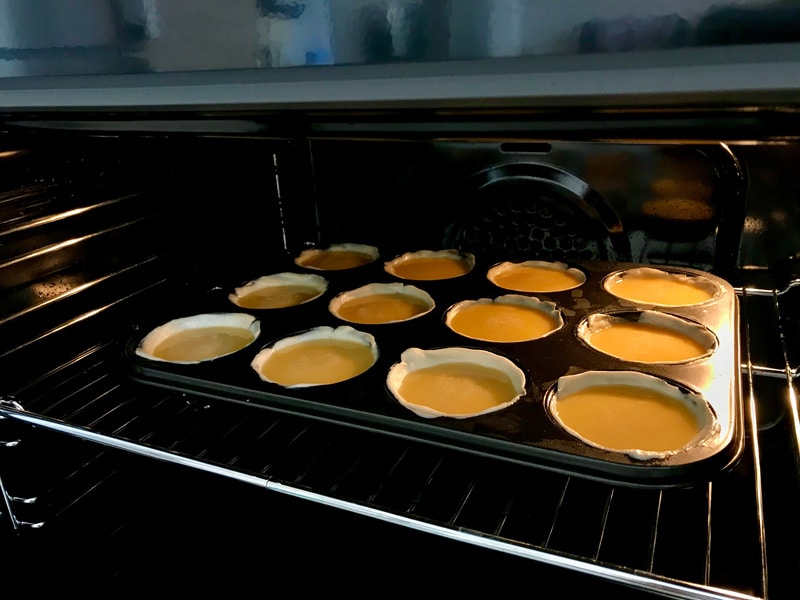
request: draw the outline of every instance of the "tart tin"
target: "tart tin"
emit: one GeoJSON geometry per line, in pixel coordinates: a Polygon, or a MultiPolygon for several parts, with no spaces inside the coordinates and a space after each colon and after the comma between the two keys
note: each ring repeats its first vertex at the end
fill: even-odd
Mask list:
{"type": "Polygon", "coordinates": [[[154,328],[136,344],[135,354],[150,361],[170,362],[176,364],[195,364],[213,360],[239,352],[254,342],[260,334],[260,323],[251,315],[243,313],[208,313],[176,318],[154,328]],[[156,352],[161,344],[168,341],[176,336],[191,331],[197,336],[193,340],[195,345],[202,343],[201,333],[207,333],[212,344],[217,346],[217,351],[200,355],[196,347],[194,352],[195,358],[177,359],[164,358],[156,352]],[[224,344],[214,344],[213,337],[220,337],[219,328],[227,329],[231,333],[238,331],[235,349],[223,350],[224,344]]]}
{"type": "Polygon", "coordinates": [[[445,314],[445,323],[452,331],[467,338],[481,341],[501,343],[505,342],[509,343],[529,341],[542,338],[550,335],[564,326],[564,319],[556,304],[550,301],[541,300],[535,297],[516,294],[507,294],[494,298],[482,298],[475,300],[463,300],[451,306],[445,314]],[[471,335],[454,327],[454,319],[462,311],[477,305],[509,305],[537,311],[552,322],[552,327],[546,332],[536,335],[525,334],[521,332],[519,326],[512,323],[499,323],[495,325],[494,335],[471,335]],[[511,339],[502,337],[507,333],[514,333],[515,337],[511,339]]]}
{"type": "Polygon", "coordinates": [[[263,381],[280,385],[287,388],[299,388],[320,385],[329,385],[350,379],[359,375],[374,365],[379,355],[379,351],[373,336],[368,333],[362,332],[348,326],[340,326],[335,328],[327,326],[319,326],[304,332],[280,339],[257,353],[251,362],[251,366],[263,381]],[[353,373],[345,378],[335,380],[321,381],[323,374],[317,369],[327,369],[330,365],[317,357],[317,363],[304,365],[309,375],[307,379],[291,384],[283,383],[272,379],[265,374],[263,369],[266,363],[277,353],[304,344],[320,342],[325,343],[330,341],[351,343],[358,347],[368,350],[371,359],[364,369],[353,373]]]}
{"type": "MultiPolygon", "coordinates": [[[[416,414],[424,418],[446,417],[460,419],[479,416],[502,410],[510,406],[525,393],[525,373],[509,359],[484,350],[455,347],[428,350],[409,348],[402,352],[400,360],[390,368],[387,378],[387,387],[398,402],[416,414]],[[459,365],[470,365],[473,372],[481,368],[491,369],[498,379],[505,378],[505,383],[510,385],[510,393],[504,401],[482,409],[471,410],[461,407],[450,412],[437,408],[416,403],[403,394],[402,387],[405,378],[411,373],[426,369],[454,364],[459,365]]],[[[454,397],[446,399],[454,405],[458,405],[463,398],[454,397]]],[[[454,386],[458,377],[450,374],[448,378],[454,386]]],[[[451,395],[451,391],[445,391],[445,395],[451,395]]]]}
{"type": "Polygon", "coordinates": [[[663,312],[651,310],[633,311],[599,312],[587,315],[577,326],[577,335],[584,343],[600,352],[631,362],[674,364],[704,359],[712,354],[716,350],[718,343],[716,336],[706,327],[695,321],[663,312]],[[651,327],[685,337],[697,344],[699,352],[691,357],[674,360],[658,357],[665,356],[666,352],[659,353],[660,349],[654,346],[666,344],[665,340],[659,338],[650,342],[646,341],[648,334],[645,329],[651,327]],[[593,341],[593,336],[619,325],[635,328],[642,325],[642,330],[631,344],[639,344],[632,352],[630,347],[625,348],[625,352],[611,352],[599,347],[593,341]],[[646,357],[632,358],[633,354],[643,356],[646,350],[651,353],[646,357]]]}
{"type": "Polygon", "coordinates": [[[701,395],[655,376],[633,371],[588,371],[579,374],[560,377],[556,384],[548,392],[546,402],[551,415],[559,425],[582,442],[606,451],[622,453],[636,460],[662,460],[680,453],[689,453],[695,446],[713,444],[719,429],[714,411],[701,395]],[[577,394],[590,388],[610,397],[618,395],[623,399],[616,405],[608,402],[592,410],[590,422],[570,425],[561,413],[561,406],[577,394]],[[669,418],[680,420],[688,416],[694,419],[694,435],[678,447],[668,445],[656,435],[666,426],[669,418]],[[611,446],[608,441],[602,441],[601,436],[607,439],[614,438],[628,440],[620,445],[611,446]],[[654,408],[656,404],[663,404],[658,409],[654,408]],[[660,402],[652,401],[657,396],[660,402]]]}
{"type": "Polygon", "coordinates": [[[528,261],[514,262],[506,261],[496,264],[487,271],[487,278],[498,287],[512,291],[534,293],[549,293],[566,291],[580,287],[586,280],[586,274],[581,270],[559,261],[526,260],[528,261]],[[555,275],[568,274],[571,281],[561,284],[545,284],[533,286],[518,286],[505,284],[501,281],[502,277],[517,271],[523,272],[527,269],[553,271],[555,275]]]}
{"type": "Polygon", "coordinates": [[[702,273],[688,273],[686,269],[657,268],[649,267],[637,267],[618,270],[606,276],[603,281],[603,288],[607,291],[621,300],[636,304],[666,307],[687,306],[704,304],[713,301],[720,292],[720,284],[702,273]],[[675,287],[681,287],[694,290],[697,295],[697,299],[686,301],[674,299],[670,300],[667,296],[667,290],[675,287]],[[621,288],[632,280],[639,280],[653,289],[642,290],[640,294],[628,294],[621,288]]]}
{"type": "MultiPolygon", "coordinates": [[[[146,319],[157,319],[155,326],[168,320],[153,306],[124,349],[126,372],[138,382],[198,394],[224,402],[236,402],[260,409],[289,413],[515,462],[586,478],[637,487],[669,487],[690,485],[709,480],[736,463],[745,447],[741,383],[739,305],[733,286],[713,274],[687,268],[659,266],[659,270],[712,282],[716,293],[710,301],[697,305],[656,309],[617,298],[602,285],[604,280],[648,265],[599,261],[574,261],[569,267],[585,273],[585,282],[575,289],[535,294],[540,301],[552,303],[560,312],[564,325],[543,338],[511,343],[467,339],[446,326],[446,309],[466,299],[496,297],[498,288],[486,277],[491,261],[476,255],[476,268],[461,278],[417,284],[434,299],[434,308],[423,317],[386,325],[356,327],[370,332],[380,352],[374,365],[357,377],[331,385],[288,388],[262,380],[250,364],[260,349],[254,345],[223,359],[203,364],[175,364],[147,359],[136,352],[142,332],[152,328],[146,319]],[[667,456],[644,461],[627,454],[600,449],[575,437],[558,424],[547,408],[546,396],[562,377],[597,371],[636,371],[665,380],[702,396],[715,414],[719,432],[707,442],[667,456]],[[398,402],[386,382],[390,370],[408,348],[428,349],[467,347],[506,357],[524,372],[526,383],[524,392],[513,404],[497,411],[464,418],[419,416],[398,402]],[[628,316],[648,310],[700,325],[716,338],[714,351],[700,359],[672,364],[631,362],[600,352],[582,340],[578,330],[596,315],[628,316]]],[[[308,302],[299,310],[258,311],[262,331],[275,341],[318,327],[340,328],[343,321],[330,312],[327,302],[308,302]]],[[[209,283],[210,290],[187,289],[187,298],[176,299],[195,313],[224,312],[230,305],[228,294],[239,282],[220,279],[209,283]]],[[[364,285],[394,281],[378,262],[361,269],[353,269],[346,277],[327,277],[330,298],[364,285]]],[[[291,258],[278,258],[256,267],[260,273],[291,271],[291,258]]]]}
{"type": "Polygon", "coordinates": [[[234,289],[229,296],[230,301],[241,308],[254,310],[284,308],[306,303],[320,297],[327,290],[328,282],[324,277],[314,274],[305,274],[289,272],[283,272],[270,275],[262,276],[248,282],[234,289]],[[252,302],[248,302],[248,298],[268,289],[277,290],[281,288],[295,288],[297,287],[307,288],[313,294],[298,301],[289,300],[268,306],[251,306],[252,302]]]}
{"type": "Polygon", "coordinates": [[[330,271],[349,270],[373,263],[379,256],[379,249],[370,245],[355,243],[342,243],[328,246],[324,248],[311,248],[303,250],[295,259],[294,263],[298,266],[309,269],[321,271],[330,271]],[[346,260],[339,260],[339,256],[343,257],[346,255],[357,255],[358,261],[354,264],[346,260]]]}
{"type": "Polygon", "coordinates": [[[418,318],[431,312],[435,306],[435,302],[429,293],[415,286],[401,283],[373,283],[337,294],[329,303],[329,311],[338,318],[352,323],[363,324],[379,324],[398,323],[418,318]],[[380,314],[357,319],[348,318],[342,314],[342,309],[348,302],[361,300],[366,302],[371,298],[375,298],[377,304],[384,295],[400,301],[406,300],[418,306],[418,310],[405,318],[399,319],[384,319],[380,314]]]}
{"type": "Polygon", "coordinates": [[[408,252],[403,254],[384,264],[384,268],[386,272],[398,278],[418,281],[450,279],[463,276],[471,272],[475,265],[475,256],[470,253],[462,252],[456,249],[446,249],[442,250],[421,250],[414,252],[408,252]],[[462,266],[465,271],[464,274],[460,272],[439,277],[433,275],[417,277],[413,277],[403,274],[403,267],[415,262],[420,261],[425,262],[438,260],[439,259],[454,261],[462,266]]]}

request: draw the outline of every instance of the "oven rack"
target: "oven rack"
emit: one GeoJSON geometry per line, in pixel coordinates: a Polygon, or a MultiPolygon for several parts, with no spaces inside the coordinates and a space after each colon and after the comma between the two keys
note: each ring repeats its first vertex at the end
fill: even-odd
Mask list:
{"type": "MultiPolygon", "coordinates": [[[[214,480],[230,480],[398,526],[509,555],[654,594],[680,598],[778,598],[791,580],[792,556],[783,554],[797,526],[797,411],[791,363],[795,351],[781,331],[794,323],[793,288],[772,292],[744,289],[739,290],[743,329],[743,383],[747,426],[745,456],[732,470],[711,481],[686,489],[644,490],[619,487],[429,445],[281,413],[141,386],[121,375],[116,338],[90,344],[0,401],[0,424],[30,427],[88,443],[99,452],[116,451],[210,475],[214,480]]],[[[41,494],[25,477],[1,472],[10,515],[25,514],[16,524],[17,537],[37,536],[54,527],[64,513],[59,507],[75,504],[86,488],[65,483],[90,468],[88,462],[65,469],[64,481],[41,494]]],[[[1,450],[11,458],[26,446],[24,430],[19,443],[1,450]]]]}

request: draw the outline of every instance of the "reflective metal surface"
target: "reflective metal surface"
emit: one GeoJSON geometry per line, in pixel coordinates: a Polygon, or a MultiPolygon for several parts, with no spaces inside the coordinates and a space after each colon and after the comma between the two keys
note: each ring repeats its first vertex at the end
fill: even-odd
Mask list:
{"type": "Polygon", "coordinates": [[[460,0],[456,2],[437,0],[198,0],[188,3],[175,0],[76,0],[72,2],[9,0],[0,5],[0,74],[4,77],[69,74],[111,74],[231,69],[257,69],[308,66],[481,59],[485,58],[607,53],[782,42],[800,42],[800,6],[795,2],[753,0],[733,2],[679,0],[659,5],[626,0],[599,2],[584,0],[570,2],[569,10],[560,2],[533,0],[460,0]]]}
{"type": "Polygon", "coordinates": [[[207,97],[208,104],[390,101],[409,99],[461,100],[475,96],[534,97],[548,93],[562,98],[586,93],[647,93],[779,89],[794,90],[800,46],[800,6],[796,2],[751,0],[732,2],[681,0],[659,5],[628,0],[570,2],[568,11],[561,2],[538,0],[245,0],[182,2],[178,0],[76,0],[72,2],[9,0],[0,3],[0,90],[26,90],[25,95],[0,98],[0,106],[153,105],[199,103],[198,97],[176,96],[166,85],[185,93],[188,85],[250,85],[207,97]],[[106,89],[101,99],[82,94],[55,98],[26,91],[55,89],[106,89]],[[159,95],[132,99],[135,89],[158,84],[159,95]],[[316,82],[311,89],[282,89],[298,82],[316,82]],[[404,82],[400,88],[385,88],[383,79],[404,82]],[[585,73],[601,73],[599,80],[585,79],[585,73]],[[476,84],[471,77],[478,74],[490,79],[476,84]],[[537,75],[526,88],[524,74],[537,75]],[[94,76],[127,76],[122,81],[94,76]],[[263,85],[277,83],[277,89],[263,89],[263,85]],[[152,75],[174,75],[164,81],[152,75]],[[730,73],[721,67],[735,65],[730,73]]]}

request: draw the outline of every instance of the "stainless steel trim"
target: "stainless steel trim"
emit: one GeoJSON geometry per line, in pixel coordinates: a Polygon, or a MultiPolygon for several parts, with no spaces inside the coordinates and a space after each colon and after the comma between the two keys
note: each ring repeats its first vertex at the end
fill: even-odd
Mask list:
{"type": "Polygon", "coordinates": [[[672,50],[667,61],[662,53],[640,53],[554,57],[515,58],[418,64],[410,63],[350,66],[342,65],[293,70],[234,70],[213,72],[0,78],[0,108],[16,111],[43,109],[103,109],[118,108],[171,110],[204,108],[317,109],[359,108],[368,105],[379,108],[425,106],[440,109],[460,107],[571,106],[605,107],[610,106],[674,105],[680,103],[724,103],[741,106],[795,103],[800,86],[798,44],[753,45],[746,48],[695,48],[672,50]]]}

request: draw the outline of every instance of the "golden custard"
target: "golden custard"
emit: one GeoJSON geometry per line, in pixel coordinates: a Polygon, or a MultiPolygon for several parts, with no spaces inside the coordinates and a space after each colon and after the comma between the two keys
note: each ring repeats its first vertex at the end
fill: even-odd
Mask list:
{"type": "Polygon", "coordinates": [[[462,276],[470,272],[474,265],[474,256],[469,253],[465,253],[455,249],[446,249],[442,250],[423,250],[406,253],[384,264],[384,271],[402,279],[413,280],[438,280],[449,279],[462,276]]]}
{"type": "Polygon", "coordinates": [[[636,269],[609,281],[605,284],[608,291],[618,297],[636,302],[647,303],[665,306],[688,306],[708,301],[714,297],[714,291],[708,284],[704,285],[696,278],[684,275],[672,274],[654,269],[636,269]]]}
{"type": "Polygon", "coordinates": [[[245,347],[255,339],[255,335],[253,331],[244,328],[228,326],[206,326],[179,330],[162,340],[150,351],[151,355],[162,360],[180,362],[202,361],[235,352],[245,347]]]}
{"type": "Polygon", "coordinates": [[[368,264],[374,260],[371,255],[352,250],[324,250],[318,252],[312,253],[301,259],[298,264],[306,267],[330,271],[351,269],[368,264]]]}
{"type": "Polygon", "coordinates": [[[658,390],[628,385],[597,385],[587,387],[564,396],[559,395],[556,402],[557,415],[563,425],[588,442],[605,449],[620,451],[634,449],[645,452],[668,453],[680,450],[697,439],[703,428],[696,412],[686,402],[658,390]]]}
{"type": "Polygon", "coordinates": [[[260,288],[237,298],[236,303],[240,307],[252,309],[268,309],[281,308],[298,305],[308,301],[320,295],[320,289],[312,286],[288,284],[260,288]]]}
{"type": "Polygon", "coordinates": [[[475,339],[499,342],[517,342],[526,341],[542,337],[558,328],[559,323],[550,315],[533,307],[507,303],[490,302],[492,303],[471,303],[459,309],[449,321],[450,329],[462,335],[475,339]]]}
{"type": "Polygon", "coordinates": [[[538,292],[542,293],[564,291],[580,286],[585,281],[580,273],[573,269],[555,268],[530,261],[531,262],[512,265],[506,265],[492,271],[491,280],[495,285],[505,289],[524,292],[538,292]]]}
{"type": "Polygon", "coordinates": [[[652,363],[665,362],[681,362],[704,356],[709,349],[685,334],[663,327],[647,323],[635,322],[618,322],[592,333],[588,340],[590,345],[601,351],[624,360],[652,363]]]}
{"type": "Polygon", "coordinates": [[[470,267],[467,262],[455,257],[416,257],[399,262],[392,266],[391,273],[403,279],[416,280],[437,280],[455,278],[469,273],[470,267]]]}
{"type": "Polygon", "coordinates": [[[342,339],[309,339],[309,340],[286,346],[273,351],[265,361],[261,363],[259,373],[271,381],[285,386],[331,384],[347,380],[364,372],[371,367],[375,359],[370,347],[357,341],[342,339]]]}
{"type": "Polygon", "coordinates": [[[423,300],[407,294],[375,294],[363,296],[356,296],[342,302],[338,305],[336,312],[339,317],[350,322],[364,324],[379,324],[407,320],[428,311],[431,306],[423,300]]]}
{"type": "Polygon", "coordinates": [[[516,388],[505,373],[497,369],[469,362],[452,362],[440,364],[408,372],[399,385],[399,393],[409,403],[427,407],[444,414],[454,416],[475,414],[499,406],[512,400],[517,394],[516,388]]]}
{"type": "Polygon", "coordinates": [[[282,308],[302,304],[320,296],[327,290],[328,283],[325,278],[315,274],[286,272],[262,276],[234,289],[228,297],[231,302],[241,307],[251,309],[271,309],[282,308]]]}

